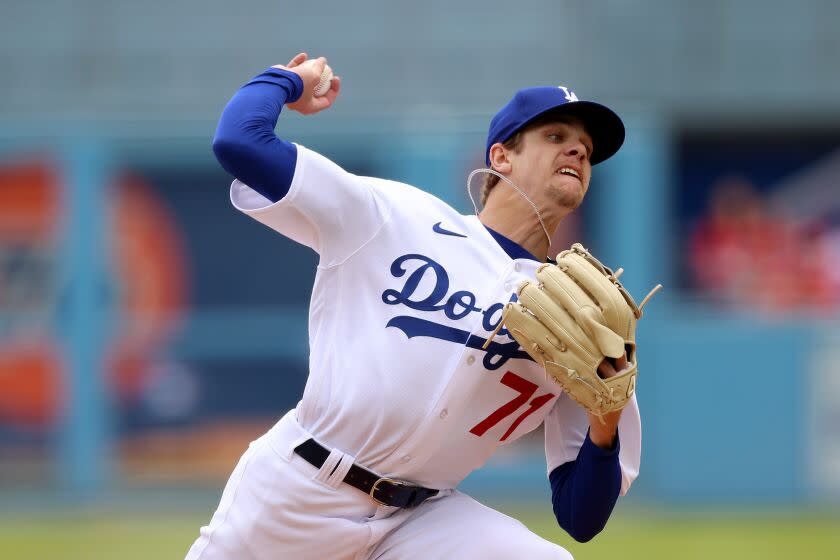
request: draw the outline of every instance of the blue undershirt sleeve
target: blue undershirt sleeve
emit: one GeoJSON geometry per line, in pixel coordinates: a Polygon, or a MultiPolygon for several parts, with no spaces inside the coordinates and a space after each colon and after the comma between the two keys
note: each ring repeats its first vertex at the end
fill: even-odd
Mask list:
{"type": "Polygon", "coordinates": [[[229,173],[273,202],[277,202],[288,193],[294,174],[297,156],[296,146],[277,137],[274,130],[284,103],[297,101],[303,91],[303,84],[299,76],[293,72],[275,68],[269,68],[239,89],[226,106],[220,118],[213,142],[213,151],[221,166],[229,173]]]}
{"type": "Polygon", "coordinates": [[[549,476],[552,492],[552,503],[555,516],[560,526],[578,542],[587,542],[596,536],[605,526],[615,505],[621,489],[621,470],[619,460],[619,443],[617,435],[614,449],[603,450],[592,442],[587,431],[586,438],[575,460],[561,465],[553,470],[549,476]]]}

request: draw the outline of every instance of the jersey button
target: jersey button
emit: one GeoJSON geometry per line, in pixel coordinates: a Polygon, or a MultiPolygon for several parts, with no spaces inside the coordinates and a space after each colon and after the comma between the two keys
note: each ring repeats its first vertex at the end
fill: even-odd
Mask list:
{"type": "Polygon", "coordinates": [[[401,462],[403,463],[407,463],[408,462],[412,459],[411,455],[406,455],[401,458],[401,462]]]}
{"type": "Polygon", "coordinates": [[[512,286],[511,283],[505,283],[504,288],[505,291],[511,291],[512,286]]]}
{"type": "Polygon", "coordinates": [[[521,265],[519,263],[515,263],[514,268],[517,272],[521,270],[521,265]]]}
{"type": "Polygon", "coordinates": [[[473,355],[469,355],[466,360],[466,362],[468,365],[472,365],[475,361],[475,357],[473,355]]]}
{"type": "Polygon", "coordinates": [[[440,412],[439,417],[442,419],[446,418],[448,414],[448,410],[446,409],[444,409],[440,412]]]}

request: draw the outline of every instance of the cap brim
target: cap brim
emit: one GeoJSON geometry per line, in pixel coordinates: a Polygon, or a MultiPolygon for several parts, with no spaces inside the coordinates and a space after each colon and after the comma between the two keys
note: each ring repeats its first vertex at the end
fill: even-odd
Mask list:
{"type": "Polygon", "coordinates": [[[625,136],[625,128],[621,119],[615,112],[603,105],[588,101],[577,101],[556,106],[539,113],[523,125],[520,129],[537,119],[552,114],[573,116],[580,119],[591,138],[593,143],[593,152],[589,160],[594,165],[606,160],[616,153],[623,144],[625,136]]]}

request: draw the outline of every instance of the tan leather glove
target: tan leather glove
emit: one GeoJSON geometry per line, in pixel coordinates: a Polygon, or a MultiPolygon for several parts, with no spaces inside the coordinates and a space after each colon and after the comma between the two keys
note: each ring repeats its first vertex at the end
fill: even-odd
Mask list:
{"type": "Polygon", "coordinates": [[[662,285],[657,285],[638,307],[618,279],[621,269],[616,274],[591,255],[580,243],[558,255],[556,264],[545,264],[536,271],[537,282],[524,282],[518,290],[519,301],[506,306],[503,313],[503,322],[510,334],[563,388],[565,392],[592,413],[600,416],[623,408],[634,395],[637,371],[635,335],[636,322],[642,315],[642,307],[662,285]],[[620,358],[627,352],[628,367],[614,377],[603,379],[598,375],[598,367],[605,358],[620,358]]]}

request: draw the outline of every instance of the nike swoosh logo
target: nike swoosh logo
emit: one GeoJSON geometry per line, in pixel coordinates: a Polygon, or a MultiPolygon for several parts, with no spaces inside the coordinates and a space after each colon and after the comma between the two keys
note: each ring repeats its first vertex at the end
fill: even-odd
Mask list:
{"type": "Polygon", "coordinates": [[[446,235],[459,237],[466,238],[467,236],[459,233],[447,230],[441,227],[442,222],[437,222],[439,223],[434,224],[432,229],[436,233],[446,235]]]}

